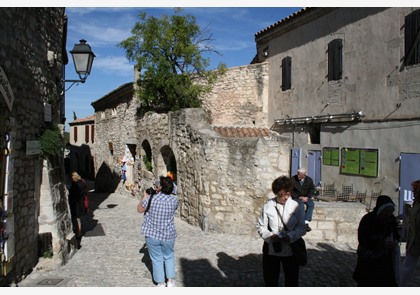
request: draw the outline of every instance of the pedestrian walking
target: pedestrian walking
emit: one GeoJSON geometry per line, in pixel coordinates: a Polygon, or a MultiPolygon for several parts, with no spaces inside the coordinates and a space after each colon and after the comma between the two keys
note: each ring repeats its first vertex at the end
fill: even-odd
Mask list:
{"type": "Polygon", "coordinates": [[[298,202],[289,197],[293,188],[293,184],[290,177],[282,176],[275,179],[272,184],[272,191],[274,194],[274,198],[270,198],[263,207],[261,214],[258,220],[257,231],[260,236],[264,241],[263,246],[263,274],[265,286],[270,287],[278,286],[281,267],[283,267],[285,282],[286,287],[298,286],[299,276],[299,264],[293,253],[290,243],[295,241],[305,234],[304,212],[298,202]]]}
{"type": "Polygon", "coordinates": [[[358,234],[357,263],[353,275],[358,287],[383,287],[398,286],[398,281],[399,271],[395,256],[399,249],[400,238],[397,228],[397,221],[394,215],[395,205],[389,196],[382,195],[378,197],[375,208],[370,212],[364,215],[359,223],[358,234]]]}
{"type": "Polygon", "coordinates": [[[140,213],[145,213],[143,225],[141,227],[141,233],[145,236],[145,240],[152,263],[153,281],[160,287],[175,287],[175,262],[174,249],[176,236],[175,219],[175,212],[178,206],[178,200],[176,196],[172,194],[173,188],[173,181],[168,177],[161,176],[157,185],[155,194],[149,194],[145,193],[144,197],[138,205],[136,210],[140,213]]]}
{"type": "Polygon", "coordinates": [[[408,229],[407,233],[406,252],[405,259],[402,266],[400,278],[400,286],[404,287],[408,287],[412,284],[414,277],[417,264],[420,254],[420,180],[417,180],[411,183],[414,201],[413,206],[409,212],[407,228],[408,229]]]}
{"type": "Polygon", "coordinates": [[[86,183],[78,173],[74,171],[71,174],[71,185],[69,189],[69,198],[68,198],[70,210],[72,224],[73,230],[76,236],[77,246],[79,248],[81,247],[82,231],[82,226],[81,219],[88,214],[87,209],[85,204],[85,200],[87,193],[87,187],[86,183]]]}
{"type": "Polygon", "coordinates": [[[121,161],[122,163],[121,172],[121,176],[123,184],[125,184],[125,183],[127,179],[126,173],[127,171],[127,167],[126,162],[127,164],[127,160],[126,156],[124,156],[121,161]]]}

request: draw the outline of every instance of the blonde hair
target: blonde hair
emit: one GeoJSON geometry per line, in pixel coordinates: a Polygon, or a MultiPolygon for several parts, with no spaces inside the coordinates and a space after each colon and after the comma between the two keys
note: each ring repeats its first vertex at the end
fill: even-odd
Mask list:
{"type": "Polygon", "coordinates": [[[71,173],[71,178],[72,182],[76,182],[80,180],[81,178],[81,176],[75,171],[71,173]]]}

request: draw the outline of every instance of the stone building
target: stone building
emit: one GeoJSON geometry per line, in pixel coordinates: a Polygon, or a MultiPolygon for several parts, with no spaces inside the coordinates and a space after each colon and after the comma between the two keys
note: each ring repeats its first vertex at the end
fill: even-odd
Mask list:
{"type": "Polygon", "coordinates": [[[69,133],[69,155],[65,158],[66,164],[66,174],[72,171],[76,171],[85,179],[94,179],[94,152],[93,148],[94,140],[94,115],[83,118],[77,119],[69,123],[70,128],[69,133]]]}
{"type": "Polygon", "coordinates": [[[4,286],[18,281],[31,271],[45,251],[50,250],[63,261],[67,260],[71,248],[68,239],[72,231],[68,210],[64,178],[63,156],[52,157],[48,160],[43,160],[40,156],[42,137],[47,131],[62,132],[64,121],[63,70],[68,61],[66,50],[66,39],[67,21],[64,8],[9,8],[1,7],[0,12],[0,145],[2,151],[0,158],[0,285],[4,286]],[[46,243],[39,243],[41,237],[45,237],[46,243]],[[42,246],[52,244],[53,249],[42,246]],[[58,125],[57,129],[50,129],[54,125],[58,125]]]}
{"type": "Polygon", "coordinates": [[[354,191],[368,192],[379,191],[392,197],[399,208],[399,213],[403,213],[403,203],[410,200],[411,181],[420,179],[420,148],[418,142],[420,131],[419,109],[420,105],[420,44],[416,38],[420,21],[420,9],[411,7],[397,8],[342,7],[338,8],[306,8],[256,33],[257,61],[269,63],[268,78],[267,127],[291,138],[291,175],[301,166],[306,167],[318,185],[334,183],[339,192],[343,185],[353,185],[354,191]]]}
{"type": "MultiPolygon", "coordinates": [[[[257,52],[252,64],[229,69],[224,76],[220,77],[212,91],[203,98],[203,109],[186,109],[166,114],[148,113],[140,118],[136,109],[140,107],[134,96],[134,85],[128,83],[92,104],[95,110],[96,138],[95,145],[98,149],[95,164],[97,175],[102,166],[116,177],[112,189],[117,189],[119,181],[120,159],[126,155],[131,156],[133,175],[131,179],[141,190],[148,187],[154,178],[170,171],[176,172],[181,218],[206,230],[233,233],[255,234],[255,223],[262,205],[271,194],[271,181],[279,175],[293,175],[299,167],[305,167],[321,191],[325,183],[334,184],[338,192],[343,184],[352,184],[355,192],[381,191],[391,196],[401,211],[402,204],[409,196],[406,180],[419,177],[417,136],[420,121],[415,109],[419,107],[417,53],[418,44],[411,36],[410,26],[418,17],[418,10],[411,8],[306,8],[256,33],[255,37],[257,52]],[[117,92],[125,92],[123,100],[118,100],[117,92]],[[411,173],[408,178],[402,176],[405,169],[411,173]],[[133,91],[131,98],[125,88],[133,91]]],[[[364,204],[353,202],[323,203],[317,202],[312,229],[307,238],[316,240],[357,241],[357,223],[366,211],[364,204]]]]}
{"type": "Polygon", "coordinates": [[[95,185],[97,190],[114,191],[120,182],[121,159],[125,156],[128,160],[128,178],[126,188],[130,189],[131,183],[141,190],[150,187],[154,179],[170,171],[176,173],[180,208],[179,213],[181,218],[206,230],[255,234],[255,216],[270,193],[273,176],[288,173],[288,150],[290,143],[284,141],[275,133],[262,126],[263,119],[262,110],[265,97],[264,84],[267,80],[267,64],[259,64],[229,69],[210,94],[204,99],[205,109],[189,109],[161,114],[150,112],[138,117],[140,104],[134,94],[135,85],[129,82],[91,104],[95,110],[95,160],[96,178],[95,185]],[[223,93],[231,99],[227,106],[217,101],[217,93],[223,93]],[[227,124],[226,117],[235,118],[235,124],[227,124]],[[224,116],[219,116],[219,111],[226,112],[224,116]]]}

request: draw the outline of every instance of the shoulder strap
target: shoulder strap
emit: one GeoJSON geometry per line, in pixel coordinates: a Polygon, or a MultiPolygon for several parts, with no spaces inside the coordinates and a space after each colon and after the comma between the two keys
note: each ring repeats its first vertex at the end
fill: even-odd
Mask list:
{"type": "Polygon", "coordinates": [[[153,195],[150,195],[146,210],[145,209],[144,214],[146,214],[150,208],[151,203],[152,199],[155,194],[151,194],[153,195]]]}
{"type": "Polygon", "coordinates": [[[283,225],[287,232],[288,231],[289,231],[286,225],[283,220],[282,216],[279,211],[276,205],[275,208],[277,212],[277,213],[279,216],[283,225]]]}

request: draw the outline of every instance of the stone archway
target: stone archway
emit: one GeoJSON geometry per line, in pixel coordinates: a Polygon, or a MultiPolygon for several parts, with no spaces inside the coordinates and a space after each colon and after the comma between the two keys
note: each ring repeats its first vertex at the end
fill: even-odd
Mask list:
{"type": "Polygon", "coordinates": [[[161,147],[160,152],[158,159],[157,167],[158,171],[158,175],[164,175],[166,176],[168,172],[173,172],[176,176],[177,172],[177,165],[175,156],[173,152],[173,151],[169,145],[165,145],[161,147]]]}
{"type": "Polygon", "coordinates": [[[153,163],[152,150],[150,144],[148,140],[144,140],[142,143],[141,157],[142,163],[141,163],[143,168],[144,167],[143,171],[146,171],[153,172],[153,163]]]}

